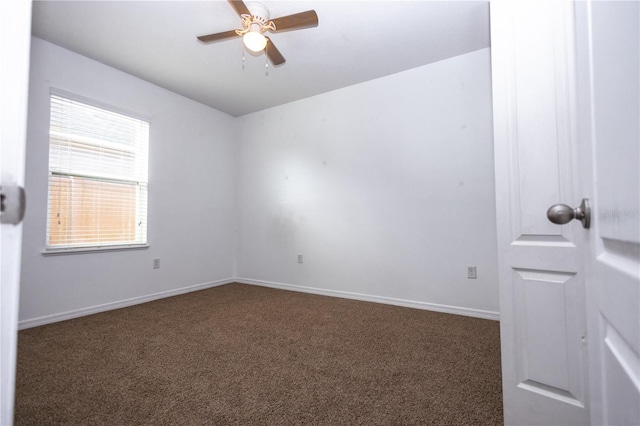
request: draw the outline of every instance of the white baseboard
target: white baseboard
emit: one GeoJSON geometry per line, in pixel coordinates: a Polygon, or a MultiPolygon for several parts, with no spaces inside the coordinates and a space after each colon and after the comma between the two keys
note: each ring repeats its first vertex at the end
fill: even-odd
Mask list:
{"type": "Polygon", "coordinates": [[[480,318],[494,320],[499,320],[499,312],[482,310],[446,305],[415,301],[379,296],[334,290],[288,284],[243,278],[229,278],[221,280],[190,286],[104,304],[19,321],[18,326],[19,330],[25,329],[80,317],[93,314],[135,305],[155,300],[228,284],[235,282],[252,285],[330,296],[399,306],[480,318]]]}
{"type": "Polygon", "coordinates": [[[235,279],[227,279],[204,283],[161,292],[103,304],[55,314],[19,321],[18,326],[19,330],[25,329],[93,314],[135,305],[159,299],[178,295],[223,285],[235,282],[235,279]]]}
{"type": "Polygon", "coordinates": [[[341,291],[273,282],[243,278],[236,278],[235,282],[266,287],[295,291],[315,294],[327,296],[344,298],[399,306],[439,312],[499,321],[500,316],[498,312],[431,303],[393,298],[380,296],[341,291]]]}

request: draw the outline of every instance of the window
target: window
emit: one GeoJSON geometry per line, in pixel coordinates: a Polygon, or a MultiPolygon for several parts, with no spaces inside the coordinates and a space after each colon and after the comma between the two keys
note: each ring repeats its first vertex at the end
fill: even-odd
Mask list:
{"type": "Polygon", "coordinates": [[[60,96],[52,93],[51,102],[49,161],[47,250],[78,248],[99,248],[124,246],[147,245],[148,148],[149,132],[149,122],[60,96]]]}

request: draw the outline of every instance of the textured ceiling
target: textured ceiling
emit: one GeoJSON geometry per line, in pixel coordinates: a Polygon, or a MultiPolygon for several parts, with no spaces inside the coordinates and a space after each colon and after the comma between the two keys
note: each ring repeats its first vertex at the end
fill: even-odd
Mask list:
{"type": "Polygon", "coordinates": [[[287,60],[285,64],[275,67],[270,65],[265,76],[265,54],[254,56],[247,53],[243,70],[241,38],[204,45],[195,36],[240,28],[240,19],[226,1],[206,1],[35,1],[33,5],[33,35],[235,116],[241,115],[388,75],[476,50],[489,47],[489,3],[484,1],[294,1],[262,0],[273,18],[312,9],[318,13],[319,25],[315,28],[271,34],[271,39],[287,60]]]}

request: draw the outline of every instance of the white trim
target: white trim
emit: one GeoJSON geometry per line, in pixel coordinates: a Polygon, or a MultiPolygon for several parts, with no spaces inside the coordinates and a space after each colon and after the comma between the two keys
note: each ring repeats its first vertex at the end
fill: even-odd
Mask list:
{"type": "Polygon", "coordinates": [[[119,114],[127,116],[131,118],[147,122],[150,125],[152,121],[150,116],[145,115],[112,105],[108,103],[86,97],[51,86],[50,87],[50,95],[66,98],[70,100],[86,104],[98,108],[119,114]]]}
{"type": "Polygon", "coordinates": [[[364,301],[425,310],[466,316],[499,321],[500,317],[500,312],[475,309],[455,306],[408,300],[372,295],[326,289],[273,282],[244,278],[236,278],[235,282],[246,284],[301,292],[364,301]]]}
{"type": "Polygon", "coordinates": [[[97,253],[102,252],[134,250],[147,249],[151,246],[147,244],[128,244],[126,245],[98,246],[78,247],[54,248],[48,248],[41,252],[41,255],[46,256],[52,256],[70,254],[97,253]]]}
{"type": "Polygon", "coordinates": [[[21,330],[98,313],[118,309],[191,292],[219,286],[236,282],[239,283],[306,293],[385,304],[472,317],[499,321],[500,316],[499,312],[453,306],[364,294],[289,284],[243,278],[230,278],[221,280],[194,285],[138,297],[103,304],[60,313],[19,321],[17,329],[21,330]]]}
{"type": "Polygon", "coordinates": [[[189,286],[138,297],[103,304],[60,313],[29,319],[19,321],[18,328],[20,330],[71,319],[111,310],[127,307],[152,301],[164,298],[228,284],[235,282],[232,278],[226,279],[189,286]]]}

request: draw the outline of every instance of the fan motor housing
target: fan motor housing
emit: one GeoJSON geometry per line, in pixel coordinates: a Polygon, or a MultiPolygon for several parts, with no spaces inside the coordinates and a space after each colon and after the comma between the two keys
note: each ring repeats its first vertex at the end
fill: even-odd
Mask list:
{"type": "Polygon", "coordinates": [[[256,2],[246,2],[245,4],[251,13],[254,22],[258,21],[261,25],[265,25],[268,21],[270,17],[269,11],[263,4],[256,2]]]}

